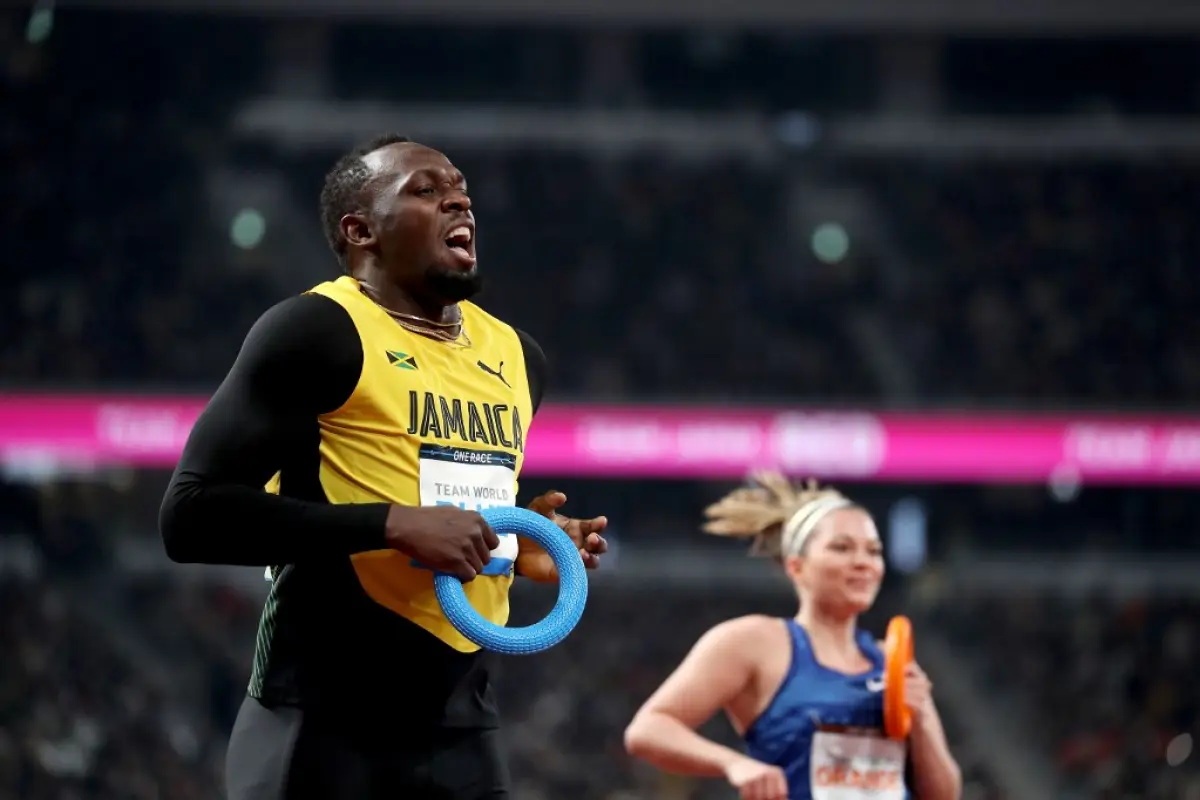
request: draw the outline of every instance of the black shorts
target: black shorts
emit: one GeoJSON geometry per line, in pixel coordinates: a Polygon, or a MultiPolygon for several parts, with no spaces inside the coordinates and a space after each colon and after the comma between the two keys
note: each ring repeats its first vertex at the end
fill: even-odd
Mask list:
{"type": "Polygon", "coordinates": [[[322,719],[293,706],[267,707],[249,696],[241,706],[230,740],[226,763],[226,800],[404,800],[498,800],[510,798],[508,769],[497,729],[439,729],[416,738],[404,738],[393,732],[376,736],[351,726],[349,716],[337,721],[322,719]]]}

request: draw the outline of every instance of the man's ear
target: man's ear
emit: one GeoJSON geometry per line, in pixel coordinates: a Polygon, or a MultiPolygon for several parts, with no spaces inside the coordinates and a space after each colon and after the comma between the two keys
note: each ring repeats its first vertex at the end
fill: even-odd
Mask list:
{"type": "Polygon", "coordinates": [[[342,237],[348,245],[359,247],[369,246],[375,243],[376,238],[367,221],[363,215],[355,213],[346,215],[342,217],[339,224],[342,237]]]}

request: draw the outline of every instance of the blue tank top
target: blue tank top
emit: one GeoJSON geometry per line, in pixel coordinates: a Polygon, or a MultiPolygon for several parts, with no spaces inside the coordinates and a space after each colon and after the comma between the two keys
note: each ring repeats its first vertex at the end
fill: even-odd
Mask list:
{"type": "Polygon", "coordinates": [[[905,744],[883,738],[882,684],[884,654],[868,631],[856,631],[856,643],[872,665],[870,671],[852,676],[824,667],[816,661],[808,634],[795,620],[787,620],[792,650],[790,667],[773,700],[745,733],[748,754],[757,760],[783,768],[787,776],[790,800],[906,800],[910,797],[904,782],[905,744]]]}

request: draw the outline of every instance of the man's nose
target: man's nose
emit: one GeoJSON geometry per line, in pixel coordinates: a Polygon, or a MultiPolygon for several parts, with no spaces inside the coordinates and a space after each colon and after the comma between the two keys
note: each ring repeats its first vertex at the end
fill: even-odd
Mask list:
{"type": "Polygon", "coordinates": [[[447,212],[451,211],[466,212],[471,210],[471,202],[469,196],[463,192],[458,190],[453,190],[443,199],[442,206],[442,210],[447,212]]]}

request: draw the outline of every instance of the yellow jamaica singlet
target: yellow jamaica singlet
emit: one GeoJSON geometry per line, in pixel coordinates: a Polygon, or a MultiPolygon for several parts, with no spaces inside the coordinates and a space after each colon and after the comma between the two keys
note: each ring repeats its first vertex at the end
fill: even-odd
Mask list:
{"type": "MultiPolygon", "coordinates": [[[[472,346],[459,347],[408,332],[361,292],[353,279],[346,277],[311,290],[337,301],[352,317],[364,347],[363,369],[357,386],[345,406],[321,418],[321,483],[331,503],[385,502],[416,506],[451,504],[474,510],[514,504],[523,457],[525,429],[533,414],[520,340],[514,330],[470,303],[462,303],[463,324],[472,346]]],[[[409,619],[461,652],[478,649],[446,622],[433,591],[432,573],[391,549],[352,556],[354,568],[365,591],[376,602],[409,619]]],[[[474,608],[494,623],[504,624],[508,617],[508,592],[517,551],[516,536],[506,535],[481,577],[464,587],[474,608]]]]}
{"type": "MultiPolygon", "coordinates": [[[[454,505],[471,510],[514,505],[527,435],[541,391],[544,356],[531,339],[470,303],[460,303],[465,336],[454,344],[408,332],[362,292],[353,277],[316,285],[303,299],[326,316],[337,315],[336,346],[360,360],[357,377],[342,404],[314,417],[312,440],[288,444],[290,455],[266,489],[285,497],[336,504],[454,505]]],[[[267,701],[296,702],[339,695],[360,675],[378,681],[382,670],[446,724],[475,724],[487,681],[473,661],[478,649],[445,620],[433,590],[433,572],[395,550],[381,549],[316,564],[277,565],[269,570],[272,585],[260,625],[251,694],[267,701]]],[[[517,544],[515,536],[503,535],[482,575],[464,586],[473,607],[496,624],[506,624],[517,544]]]]}

